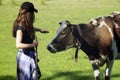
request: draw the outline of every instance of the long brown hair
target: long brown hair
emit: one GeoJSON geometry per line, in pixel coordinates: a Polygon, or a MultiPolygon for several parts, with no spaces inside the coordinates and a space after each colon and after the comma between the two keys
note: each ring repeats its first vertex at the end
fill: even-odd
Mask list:
{"type": "Polygon", "coordinates": [[[22,26],[24,30],[26,30],[29,36],[33,39],[34,37],[34,32],[35,34],[33,25],[35,18],[34,12],[29,12],[25,9],[20,9],[19,13],[14,23],[13,28],[13,35],[12,33],[13,37],[16,37],[16,30],[15,32],[16,27],[21,26],[22,26]]]}

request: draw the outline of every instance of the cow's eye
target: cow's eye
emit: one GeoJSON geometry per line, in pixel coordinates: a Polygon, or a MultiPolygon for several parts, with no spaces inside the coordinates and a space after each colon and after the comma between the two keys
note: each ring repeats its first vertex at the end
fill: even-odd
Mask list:
{"type": "Polygon", "coordinates": [[[65,35],[65,31],[63,31],[62,30],[61,35],[65,35]]]}

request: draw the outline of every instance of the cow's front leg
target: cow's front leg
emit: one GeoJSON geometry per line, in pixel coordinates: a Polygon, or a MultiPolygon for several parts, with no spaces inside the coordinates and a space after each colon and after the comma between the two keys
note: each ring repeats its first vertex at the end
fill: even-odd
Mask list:
{"type": "Polygon", "coordinates": [[[95,80],[100,80],[100,73],[99,66],[93,63],[92,62],[93,73],[94,71],[94,76],[95,80]]]}
{"type": "Polygon", "coordinates": [[[115,60],[110,61],[108,60],[106,64],[106,69],[104,75],[105,80],[110,80],[110,76],[111,74],[112,68],[114,61],[115,60]]]}

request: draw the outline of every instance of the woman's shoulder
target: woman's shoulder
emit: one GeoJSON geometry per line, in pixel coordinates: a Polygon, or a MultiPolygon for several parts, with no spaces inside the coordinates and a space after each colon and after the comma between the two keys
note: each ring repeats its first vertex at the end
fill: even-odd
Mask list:
{"type": "Polygon", "coordinates": [[[24,27],[21,25],[17,25],[16,28],[16,30],[20,30],[24,31],[24,27]]]}

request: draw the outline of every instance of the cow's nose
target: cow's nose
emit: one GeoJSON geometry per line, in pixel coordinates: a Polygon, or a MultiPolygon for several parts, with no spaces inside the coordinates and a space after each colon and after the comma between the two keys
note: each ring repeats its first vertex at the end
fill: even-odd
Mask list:
{"type": "Polygon", "coordinates": [[[48,45],[47,48],[51,53],[55,53],[57,51],[52,45],[48,45]]]}
{"type": "Polygon", "coordinates": [[[47,48],[50,52],[51,49],[51,46],[48,45],[47,48]]]}

